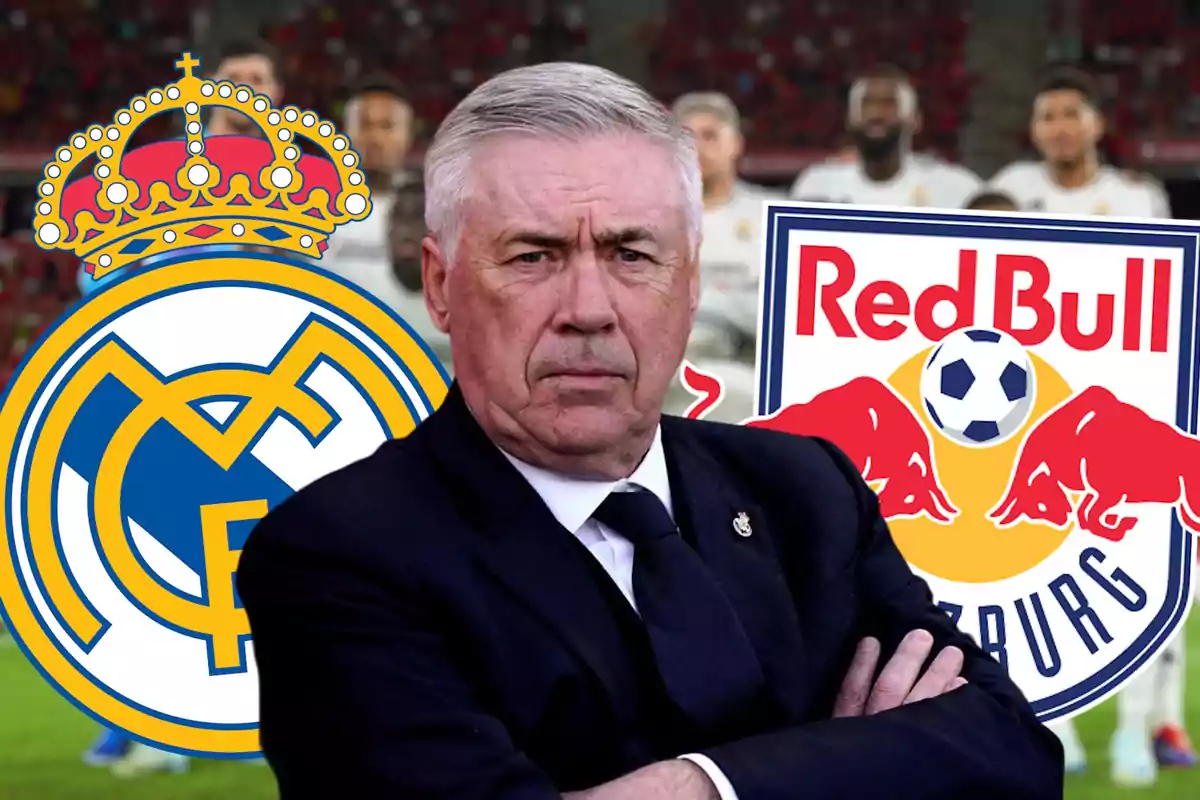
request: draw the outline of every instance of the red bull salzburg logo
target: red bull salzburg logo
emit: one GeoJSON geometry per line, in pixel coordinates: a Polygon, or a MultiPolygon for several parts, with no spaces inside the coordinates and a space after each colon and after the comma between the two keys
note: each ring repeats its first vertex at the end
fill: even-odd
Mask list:
{"type": "MultiPolygon", "coordinates": [[[[774,205],[770,207],[759,376],[759,412],[747,425],[827,438],[843,449],[878,495],[880,508],[904,557],[929,584],[941,607],[1018,681],[1044,721],[1073,715],[1103,700],[1146,665],[1183,623],[1190,603],[1194,546],[1189,532],[1200,532],[1200,444],[1195,434],[1197,353],[1195,348],[1196,230],[1179,226],[774,205]]],[[[703,417],[720,399],[721,381],[686,364],[680,377],[698,399],[688,416],[703,417]]]]}

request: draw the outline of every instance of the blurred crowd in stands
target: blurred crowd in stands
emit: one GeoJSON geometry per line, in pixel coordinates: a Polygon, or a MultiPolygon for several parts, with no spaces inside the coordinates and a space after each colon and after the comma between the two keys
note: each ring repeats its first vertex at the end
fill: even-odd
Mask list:
{"type": "MultiPolygon", "coordinates": [[[[971,2],[964,0],[915,0],[901,4],[879,0],[754,0],[742,4],[713,0],[671,0],[664,22],[639,34],[652,55],[652,89],[666,101],[698,87],[727,93],[742,112],[749,147],[834,147],[841,136],[845,87],[864,67],[885,59],[907,70],[922,94],[927,147],[953,157],[972,85],[964,54],[971,2]]],[[[523,4],[504,0],[399,0],[296,4],[296,10],[263,33],[281,52],[290,102],[336,115],[346,87],[361,74],[383,70],[401,77],[426,136],[468,90],[497,71],[526,62],[577,59],[587,42],[583,7],[567,3],[539,20],[523,4]]],[[[83,124],[108,116],[136,90],[172,79],[172,58],[210,25],[212,0],[42,0],[0,8],[0,145],[57,143],[83,124]]],[[[1200,133],[1200,60],[1186,58],[1200,43],[1200,26],[1181,17],[1177,0],[1143,0],[1137,3],[1076,0],[1082,62],[1100,75],[1115,129],[1184,135],[1200,133]]],[[[1054,0],[1052,10],[1069,4],[1054,0]]]]}

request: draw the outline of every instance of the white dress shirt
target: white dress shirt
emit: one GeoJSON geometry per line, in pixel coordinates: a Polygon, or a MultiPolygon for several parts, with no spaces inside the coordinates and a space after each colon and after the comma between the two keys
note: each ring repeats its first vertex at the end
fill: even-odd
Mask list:
{"type": "MultiPolygon", "coordinates": [[[[674,515],[667,467],[659,428],[645,458],[629,478],[617,481],[590,481],[566,477],[526,463],[501,450],[504,455],[527,480],[559,523],[578,538],[612,578],[622,593],[636,610],[632,581],[635,546],[624,537],[593,519],[592,515],[611,492],[643,489],[651,492],[659,498],[673,519],[674,515]]],[[[734,788],[714,761],[702,754],[686,754],[679,757],[692,762],[702,769],[716,788],[721,800],[738,800],[734,788]]]]}

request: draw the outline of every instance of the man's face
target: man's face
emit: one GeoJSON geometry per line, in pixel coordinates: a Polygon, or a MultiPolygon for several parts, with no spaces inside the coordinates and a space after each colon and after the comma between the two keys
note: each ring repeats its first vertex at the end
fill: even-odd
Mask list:
{"type": "Polygon", "coordinates": [[[904,117],[901,102],[901,83],[894,78],[870,78],[865,81],[856,120],[852,110],[851,133],[857,148],[864,157],[872,159],[890,154],[897,149],[904,135],[913,130],[913,120],[904,117]]]}
{"type": "Polygon", "coordinates": [[[456,377],[473,412],[494,439],[514,441],[558,455],[584,458],[612,451],[630,438],[647,434],[658,421],[664,397],[682,359],[699,296],[698,265],[689,244],[680,175],[674,155],[663,146],[633,134],[604,136],[574,142],[532,137],[500,137],[482,144],[473,154],[455,262],[446,274],[437,243],[426,239],[424,255],[425,293],[433,320],[450,335],[456,377]]]}
{"type": "Polygon", "coordinates": [[[1094,152],[1103,131],[1102,121],[1099,114],[1079,91],[1069,89],[1042,92],[1035,100],[1030,132],[1032,141],[1045,160],[1053,164],[1066,165],[1077,164],[1089,154],[1094,152]]]}
{"type": "MultiPolygon", "coordinates": [[[[214,80],[221,81],[227,80],[236,85],[246,85],[256,93],[268,96],[272,104],[277,106],[281,100],[282,88],[277,77],[271,60],[265,55],[250,54],[230,57],[222,61],[213,76],[214,80]]],[[[254,134],[258,132],[257,126],[249,117],[230,109],[218,107],[213,110],[213,119],[218,119],[226,126],[241,133],[254,134]]]]}
{"type": "Polygon", "coordinates": [[[740,133],[730,124],[714,114],[706,112],[697,112],[688,115],[682,119],[682,124],[691,131],[696,143],[703,182],[726,179],[735,175],[737,162],[742,154],[743,139],[740,133]]]}
{"type": "Polygon", "coordinates": [[[388,227],[389,248],[393,275],[407,290],[415,292],[420,291],[422,283],[421,268],[422,240],[426,231],[423,218],[424,197],[422,192],[413,190],[409,187],[402,187],[395,195],[392,201],[388,227]]]}
{"type": "Polygon", "coordinates": [[[368,172],[394,173],[401,168],[410,143],[411,115],[408,106],[395,96],[385,93],[368,93],[358,97],[350,105],[350,113],[346,120],[347,134],[361,157],[363,169],[368,172]]]}

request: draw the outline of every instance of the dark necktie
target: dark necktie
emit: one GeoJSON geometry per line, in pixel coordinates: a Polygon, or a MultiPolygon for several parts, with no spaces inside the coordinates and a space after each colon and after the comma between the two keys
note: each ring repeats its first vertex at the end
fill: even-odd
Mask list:
{"type": "Polygon", "coordinates": [[[592,517],[630,540],[635,546],[632,586],[638,610],[650,639],[659,673],[672,700],[692,721],[708,731],[717,730],[723,722],[737,717],[754,699],[763,682],[761,668],[749,640],[725,594],[699,555],[683,540],[662,502],[649,491],[612,492],[592,517]]]}

